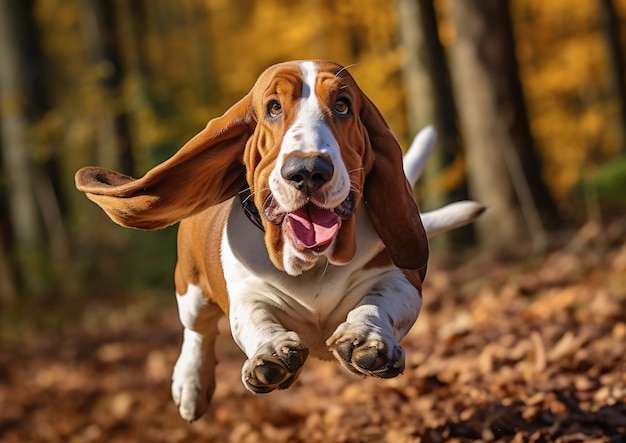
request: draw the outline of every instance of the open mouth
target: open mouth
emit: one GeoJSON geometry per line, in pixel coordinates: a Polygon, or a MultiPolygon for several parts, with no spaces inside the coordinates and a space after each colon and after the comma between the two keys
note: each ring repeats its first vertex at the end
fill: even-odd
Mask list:
{"type": "Polygon", "coordinates": [[[342,219],[333,211],[317,207],[309,203],[297,210],[287,214],[283,223],[283,227],[290,237],[295,247],[300,251],[307,249],[311,249],[317,252],[320,252],[327,248],[332,241],[341,226],[342,219]]]}
{"type": "Polygon", "coordinates": [[[316,252],[322,252],[329,246],[341,227],[342,221],[350,217],[354,211],[354,196],[352,192],[338,207],[331,209],[326,209],[309,202],[297,210],[286,213],[281,213],[271,204],[264,209],[267,219],[277,224],[282,224],[283,229],[290,239],[295,248],[300,251],[310,250],[316,252]]]}

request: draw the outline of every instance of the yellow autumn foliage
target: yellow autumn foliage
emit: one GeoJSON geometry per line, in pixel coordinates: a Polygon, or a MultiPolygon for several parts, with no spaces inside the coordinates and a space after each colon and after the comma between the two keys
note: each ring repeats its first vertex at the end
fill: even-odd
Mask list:
{"type": "Polygon", "coordinates": [[[296,59],[329,59],[345,65],[354,65],[349,68],[366,92],[371,95],[386,116],[400,128],[404,125],[402,107],[403,94],[398,73],[401,67],[396,35],[396,19],[394,13],[393,3],[385,0],[305,1],[268,0],[261,2],[250,2],[250,9],[242,10],[233,7],[233,3],[222,0],[206,0],[210,18],[211,39],[216,43],[215,52],[216,62],[224,94],[229,95],[233,98],[241,95],[251,86],[260,72],[272,63],[296,59]]]}
{"type": "MultiPolygon", "coordinates": [[[[154,162],[152,151],[159,146],[171,152],[210,119],[222,113],[251,87],[260,72],[271,64],[284,60],[314,58],[330,59],[348,66],[362,88],[377,105],[405,146],[412,135],[407,133],[406,99],[401,74],[405,57],[399,41],[395,2],[387,0],[183,0],[179,2],[145,1],[144,21],[137,23],[129,15],[133,0],[116,0],[118,31],[125,73],[121,102],[104,98],[97,84],[105,66],[89,66],[85,58],[84,34],[87,25],[76,0],[44,0],[37,2],[36,17],[41,26],[45,50],[54,68],[54,77],[49,83],[54,93],[55,107],[40,130],[62,154],[71,157],[67,170],[87,162],[90,149],[89,132],[105,108],[123,108],[131,117],[138,168],[141,172],[154,162]],[[132,41],[133,32],[141,32],[141,42],[132,41]]],[[[619,105],[608,93],[607,57],[597,15],[597,2],[584,0],[512,0],[511,4],[521,75],[529,110],[531,127],[544,162],[544,175],[555,196],[563,199],[588,169],[605,161],[624,149],[617,123],[619,105]]],[[[441,40],[445,48],[455,43],[455,30],[447,14],[447,0],[435,0],[441,40]]],[[[446,188],[457,186],[465,175],[462,161],[456,161],[437,183],[446,188]]],[[[626,0],[614,0],[624,20],[626,0]]]]}
{"type": "MultiPolygon", "coordinates": [[[[563,198],[589,169],[614,156],[623,149],[623,142],[620,138],[619,125],[611,123],[618,117],[619,105],[608,93],[608,62],[602,34],[598,24],[597,3],[578,0],[561,0],[548,2],[537,0],[515,0],[513,11],[516,28],[517,47],[522,79],[528,104],[532,130],[544,161],[544,176],[556,196],[563,198]]],[[[617,0],[616,4],[623,14],[626,2],[617,0]]]]}

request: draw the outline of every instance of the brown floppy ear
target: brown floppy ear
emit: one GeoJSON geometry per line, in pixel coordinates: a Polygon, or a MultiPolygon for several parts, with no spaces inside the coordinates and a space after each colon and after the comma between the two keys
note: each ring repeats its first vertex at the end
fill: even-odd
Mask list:
{"type": "Polygon", "coordinates": [[[75,178],[76,187],[102,208],[113,221],[123,226],[147,230],[164,228],[233,196],[246,187],[245,168],[242,160],[246,142],[254,130],[254,123],[250,115],[250,93],[221,116],[210,121],[204,129],[190,140],[169,159],[150,170],[140,179],[135,179],[119,173],[98,167],[86,167],[77,172],[75,178]]]}
{"type": "Polygon", "coordinates": [[[428,241],[410,186],[403,171],[401,147],[380,113],[371,101],[365,95],[361,119],[368,133],[373,155],[372,168],[365,180],[364,195],[370,217],[377,232],[396,266],[405,269],[419,269],[423,279],[425,273],[428,257],[428,241]]]}

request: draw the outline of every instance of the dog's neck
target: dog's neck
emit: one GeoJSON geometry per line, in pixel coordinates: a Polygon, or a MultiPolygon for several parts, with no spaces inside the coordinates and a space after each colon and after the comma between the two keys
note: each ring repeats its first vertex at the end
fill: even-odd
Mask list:
{"type": "Polygon", "coordinates": [[[242,209],[247,218],[258,228],[262,231],[264,230],[260,213],[253,200],[252,195],[249,188],[239,192],[239,197],[242,209]]]}

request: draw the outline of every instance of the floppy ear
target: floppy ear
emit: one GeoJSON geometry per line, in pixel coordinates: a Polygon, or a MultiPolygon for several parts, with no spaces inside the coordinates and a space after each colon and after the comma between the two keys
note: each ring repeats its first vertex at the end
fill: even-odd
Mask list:
{"type": "Polygon", "coordinates": [[[76,187],[102,208],[113,221],[123,226],[142,229],[158,229],[166,227],[233,196],[246,187],[245,168],[242,159],[246,142],[254,130],[253,120],[250,116],[250,93],[218,118],[211,120],[204,129],[190,140],[168,160],[156,166],[138,180],[113,171],[97,167],[86,167],[77,172],[75,178],[76,187]]]}
{"type": "Polygon", "coordinates": [[[406,269],[420,269],[423,278],[428,258],[428,243],[426,235],[412,191],[403,171],[403,163],[401,147],[380,113],[371,101],[365,95],[361,119],[368,133],[373,155],[372,168],[365,180],[364,196],[373,225],[384,244],[392,260],[398,267],[406,269]]]}

